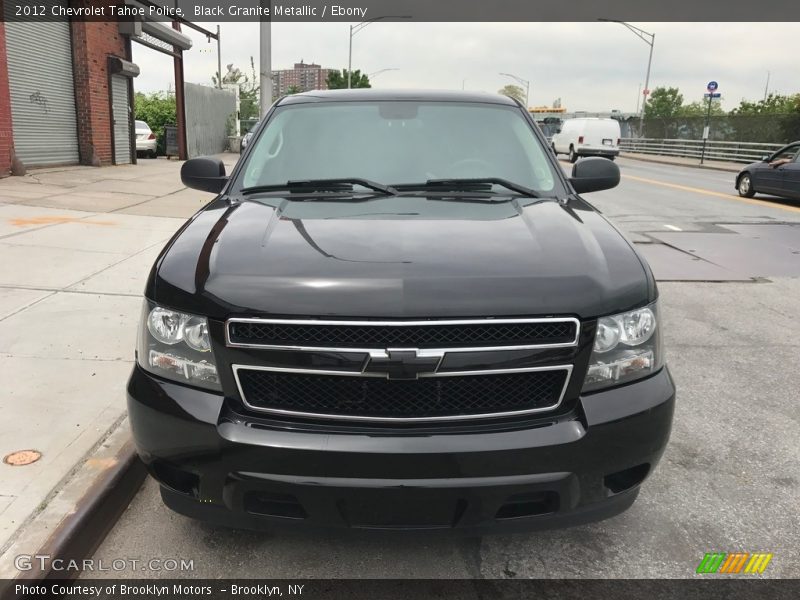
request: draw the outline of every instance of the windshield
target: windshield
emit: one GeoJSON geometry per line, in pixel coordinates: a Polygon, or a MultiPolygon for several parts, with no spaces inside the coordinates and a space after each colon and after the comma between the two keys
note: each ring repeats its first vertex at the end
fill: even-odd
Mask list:
{"type": "Polygon", "coordinates": [[[391,185],[425,182],[432,179],[502,178],[546,194],[554,191],[557,179],[544,149],[518,108],[484,103],[405,102],[323,102],[278,107],[264,130],[259,136],[239,179],[237,188],[283,184],[287,181],[346,178],[360,178],[391,185]]]}

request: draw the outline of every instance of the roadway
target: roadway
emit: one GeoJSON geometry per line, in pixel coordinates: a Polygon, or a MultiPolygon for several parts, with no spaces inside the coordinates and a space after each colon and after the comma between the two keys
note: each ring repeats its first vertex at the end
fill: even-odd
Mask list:
{"type": "MultiPolygon", "coordinates": [[[[740,200],[734,193],[733,174],[619,159],[623,177],[620,187],[587,197],[658,263],[662,307],[668,360],[678,387],[679,398],[671,442],[660,465],[645,484],[635,505],[628,512],[604,522],[558,531],[477,538],[298,533],[269,535],[223,529],[188,520],[163,508],[153,481],[148,481],[94,556],[108,562],[117,558],[193,558],[195,570],[183,577],[325,578],[354,577],[442,578],[691,577],[706,552],[735,551],[775,553],[764,577],[800,577],[800,518],[796,507],[800,491],[800,398],[796,376],[800,369],[800,325],[796,299],[800,297],[800,278],[789,276],[793,267],[800,276],[800,227],[779,224],[800,223],[800,203],[740,200]],[[734,256],[736,264],[706,261],[693,245],[712,255],[718,242],[726,249],[734,240],[760,259],[750,263],[734,256]],[[759,233],[727,228],[756,223],[768,225],[759,233]],[[663,235],[703,236],[670,239],[670,245],[659,243],[663,235]]],[[[100,575],[124,577],[175,576],[168,572],[121,572],[100,575]]]]}

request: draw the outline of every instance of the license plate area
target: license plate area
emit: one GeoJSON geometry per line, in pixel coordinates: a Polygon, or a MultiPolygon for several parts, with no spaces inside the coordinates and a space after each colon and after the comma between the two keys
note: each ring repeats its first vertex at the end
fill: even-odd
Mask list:
{"type": "Polygon", "coordinates": [[[455,527],[466,509],[467,501],[450,494],[443,494],[441,490],[424,490],[405,488],[393,489],[360,489],[358,494],[338,500],[337,507],[342,517],[351,528],[388,529],[442,529],[455,527]]]}

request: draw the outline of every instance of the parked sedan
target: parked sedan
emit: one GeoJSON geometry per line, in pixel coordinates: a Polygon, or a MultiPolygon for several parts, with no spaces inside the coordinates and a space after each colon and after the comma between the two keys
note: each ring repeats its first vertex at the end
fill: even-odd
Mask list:
{"type": "Polygon", "coordinates": [[[800,141],[788,145],[769,156],[765,156],[762,161],[748,165],[736,177],[736,188],[740,196],[751,198],[755,193],[765,193],[787,198],[800,199],[800,141]]]}
{"type": "Polygon", "coordinates": [[[145,155],[151,158],[155,158],[157,154],[157,140],[155,135],[152,131],[147,123],[143,121],[135,120],[136,148],[137,155],[145,155]]]}

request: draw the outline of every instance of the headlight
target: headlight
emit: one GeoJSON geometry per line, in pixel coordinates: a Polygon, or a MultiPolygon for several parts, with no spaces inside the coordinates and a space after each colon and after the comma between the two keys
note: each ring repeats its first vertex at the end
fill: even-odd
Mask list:
{"type": "Polygon", "coordinates": [[[660,331],[658,327],[658,317],[657,302],[646,307],[620,314],[598,319],[597,327],[593,349],[582,392],[593,391],[642,378],[656,372],[663,364],[663,354],[660,331]]]}
{"type": "Polygon", "coordinates": [[[207,319],[158,306],[145,300],[143,312],[137,360],[140,366],[153,374],[184,383],[215,390],[221,390],[215,361],[212,354],[207,319]]]}

